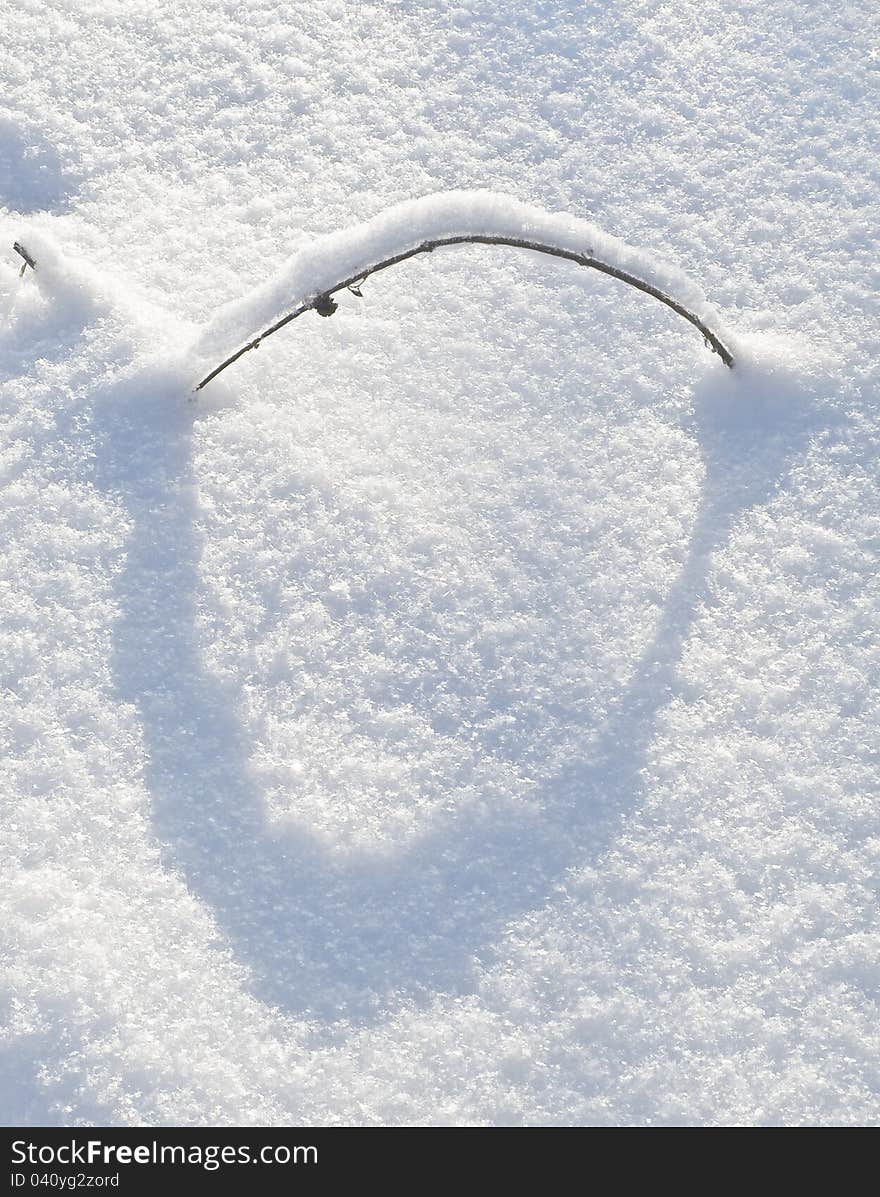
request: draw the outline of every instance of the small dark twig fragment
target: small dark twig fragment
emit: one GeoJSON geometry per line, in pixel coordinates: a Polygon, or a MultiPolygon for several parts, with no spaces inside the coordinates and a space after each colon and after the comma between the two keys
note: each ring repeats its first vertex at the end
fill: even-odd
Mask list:
{"type": "Polygon", "coordinates": [[[35,270],[36,268],[36,262],[29,252],[17,241],[13,244],[13,250],[25,260],[22,266],[19,277],[23,276],[28,265],[35,270]]]}

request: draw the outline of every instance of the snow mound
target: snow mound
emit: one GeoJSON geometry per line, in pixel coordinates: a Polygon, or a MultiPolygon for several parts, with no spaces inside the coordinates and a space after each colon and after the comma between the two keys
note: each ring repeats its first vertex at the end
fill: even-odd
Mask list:
{"type": "Polygon", "coordinates": [[[493,236],[538,242],[597,259],[671,295],[700,317],[718,324],[717,315],[700,288],[680,270],[659,260],[650,251],[634,248],[582,218],[549,212],[507,196],[487,191],[449,191],[399,203],[363,223],[320,237],[290,258],[279,271],[245,295],[222,306],[203,329],[191,353],[204,362],[215,360],[299,305],[339,286],[340,282],[369,272],[377,263],[412,250],[427,242],[461,236],[493,236]]]}

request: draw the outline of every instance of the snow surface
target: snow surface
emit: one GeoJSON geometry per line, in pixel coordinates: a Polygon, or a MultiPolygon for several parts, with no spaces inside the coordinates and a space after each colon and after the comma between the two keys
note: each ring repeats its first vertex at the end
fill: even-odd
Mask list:
{"type": "Polygon", "coordinates": [[[2,834],[0,1118],[15,1124],[285,1123],[670,1124],[876,1123],[880,1114],[878,716],[878,293],[877,18],[874,4],[588,2],[317,4],[81,5],[0,1],[0,422],[0,702],[2,834]],[[401,202],[454,189],[487,189],[590,220],[699,282],[746,347],[741,367],[728,372],[677,315],[610,278],[521,251],[465,247],[418,258],[374,278],[329,321],[307,314],[189,402],[195,343],[278,275],[290,255],[401,202]],[[13,240],[31,247],[41,268],[19,280],[13,240]]]}

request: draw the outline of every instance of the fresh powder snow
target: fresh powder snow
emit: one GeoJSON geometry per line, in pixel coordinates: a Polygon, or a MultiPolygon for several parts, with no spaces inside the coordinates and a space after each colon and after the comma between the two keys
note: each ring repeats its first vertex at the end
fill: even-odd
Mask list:
{"type": "Polygon", "coordinates": [[[726,6],[544,2],[220,3],[77,6],[0,2],[0,600],[0,904],[0,1118],[12,1125],[599,1125],[862,1124],[880,1121],[878,640],[880,526],[878,40],[874,5],[739,0],[726,6]],[[389,252],[472,231],[539,238],[600,257],[660,287],[736,342],[732,371],[676,313],[613,278],[522,249],[465,245],[420,255],[368,279],[327,321],[309,311],[194,395],[197,379],[278,317],[389,252]],[[35,256],[21,277],[15,240],[35,256]]]}

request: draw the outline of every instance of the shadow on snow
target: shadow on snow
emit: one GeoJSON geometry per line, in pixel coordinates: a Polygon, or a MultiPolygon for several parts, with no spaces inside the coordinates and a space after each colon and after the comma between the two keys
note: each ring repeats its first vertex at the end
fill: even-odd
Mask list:
{"type": "Polygon", "coordinates": [[[68,210],[82,183],[77,167],[63,160],[55,146],[37,130],[14,121],[9,116],[0,116],[0,205],[24,215],[40,211],[62,213],[68,210]]]}
{"type": "Polygon", "coordinates": [[[694,431],[705,465],[705,483],[685,562],[666,598],[656,630],[597,737],[591,736],[590,760],[574,760],[539,796],[540,816],[509,811],[436,817],[426,832],[396,855],[337,857],[308,832],[279,835],[269,829],[259,788],[249,769],[250,746],[236,716],[236,699],[206,668],[198,629],[201,541],[192,453],[194,410],[158,378],[147,389],[143,375],[107,390],[94,407],[100,485],[123,500],[133,524],[124,568],[117,580],[114,673],[120,698],[135,705],[142,721],[146,757],[145,776],[166,861],[211,908],[237,956],[251,971],[255,993],[263,1000],[323,1024],[372,1022],[402,999],[468,992],[509,922],[542,902],[567,868],[597,859],[640,799],[640,778],[659,713],[676,693],[676,671],[684,645],[710,592],[710,561],[746,513],[771,499],[818,425],[808,416],[795,386],[738,376],[716,367],[694,393],[694,431]]]}

